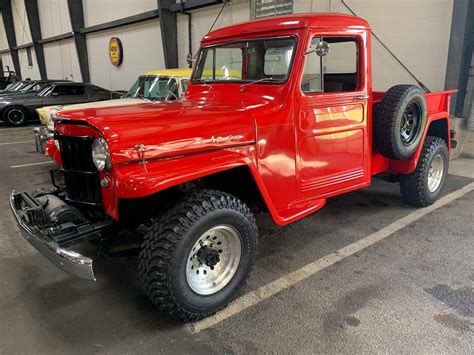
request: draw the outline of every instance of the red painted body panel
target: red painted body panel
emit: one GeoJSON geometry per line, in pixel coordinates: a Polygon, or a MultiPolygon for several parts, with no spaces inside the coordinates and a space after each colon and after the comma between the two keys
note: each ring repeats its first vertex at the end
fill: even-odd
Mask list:
{"type": "Polygon", "coordinates": [[[60,152],[56,145],[54,141],[54,139],[49,139],[46,144],[45,151],[45,155],[47,155],[51,157],[57,164],[60,168],[62,166],[62,162],[60,152]]]}
{"type": "MultiPolygon", "coordinates": [[[[58,112],[62,120],[55,128],[63,134],[103,136],[108,143],[113,165],[112,171],[107,174],[111,182],[108,187],[102,189],[105,210],[113,219],[119,219],[118,208],[121,199],[130,199],[148,196],[164,189],[214,173],[240,166],[247,166],[253,177],[275,222],[283,226],[323,207],[327,198],[370,185],[372,175],[384,172],[411,172],[418,161],[421,150],[405,161],[390,161],[372,149],[372,107],[381,100],[383,93],[372,92],[370,30],[366,21],[352,16],[333,14],[300,15],[254,21],[217,30],[204,37],[202,46],[235,39],[274,36],[295,36],[298,41],[290,77],[285,84],[258,83],[241,89],[240,84],[232,83],[190,84],[185,97],[177,102],[145,103],[133,106],[58,112]],[[306,55],[312,36],[355,36],[358,40],[360,78],[357,91],[306,95],[300,89],[306,55]],[[138,143],[146,147],[145,159],[135,148],[138,143]],[[67,124],[71,121],[81,121],[89,126],[67,124]]],[[[448,117],[448,103],[450,92],[427,94],[429,121],[448,117]]]]}
{"type": "Polygon", "coordinates": [[[138,143],[147,147],[145,154],[147,159],[157,159],[171,155],[192,153],[205,150],[219,149],[236,145],[251,144],[255,142],[255,136],[254,121],[251,115],[243,108],[210,101],[202,102],[198,99],[172,102],[159,102],[108,108],[77,110],[62,112],[61,117],[67,120],[74,120],[85,121],[90,125],[100,131],[108,143],[113,164],[129,163],[133,161],[140,161],[142,157],[135,147],[138,143]],[[218,140],[233,135],[233,140],[218,140]]]}

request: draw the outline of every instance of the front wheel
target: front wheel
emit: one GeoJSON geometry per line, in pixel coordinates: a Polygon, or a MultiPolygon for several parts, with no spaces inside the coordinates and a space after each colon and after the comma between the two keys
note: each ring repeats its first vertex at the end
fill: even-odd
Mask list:
{"type": "Polygon", "coordinates": [[[400,176],[400,188],[403,199],[409,204],[419,207],[425,207],[432,204],[438,199],[444,185],[448,173],[449,163],[449,158],[447,144],[443,139],[437,137],[427,136],[416,170],[409,174],[400,176]]]}
{"type": "Polygon", "coordinates": [[[139,256],[139,277],[141,285],[147,295],[160,310],[173,317],[183,321],[193,321],[213,314],[226,306],[236,295],[248,277],[254,262],[257,244],[257,229],[254,217],[248,207],[235,197],[218,191],[207,190],[192,192],[168,212],[155,220],[150,231],[145,237],[139,256]]]}
{"type": "Polygon", "coordinates": [[[9,107],[4,110],[2,116],[3,119],[8,125],[13,126],[21,126],[26,124],[29,118],[28,113],[23,107],[15,106],[13,107],[9,107]]]}

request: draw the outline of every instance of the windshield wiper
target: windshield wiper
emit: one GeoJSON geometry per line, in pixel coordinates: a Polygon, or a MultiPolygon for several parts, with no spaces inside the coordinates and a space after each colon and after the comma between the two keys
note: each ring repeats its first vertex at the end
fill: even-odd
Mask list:
{"type": "Polygon", "coordinates": [[[242,84],[240,87],[240,91],[243,91],[245,87],[256,83],[267,81],[275,81],[276,79],[271,78],[273,77],[269,77],[267,78],[263,78],[249,82],[249,83],[242,84]]]}

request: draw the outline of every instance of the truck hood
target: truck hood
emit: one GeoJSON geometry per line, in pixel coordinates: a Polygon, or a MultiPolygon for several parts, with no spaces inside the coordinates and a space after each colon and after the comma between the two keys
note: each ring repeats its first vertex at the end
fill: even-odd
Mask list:
{"type": "Polygon", "coordinates": [[[102,108],[122,106],[134,105],[143,103],[143,100],[139,99],[131,98],[120,98],[122,99],[117,99],[84,103],[76,104],[47,106],[37,110],[42,117],[46,123],[49,129],[54,130],[54,122],[52,121],[51,114],[55,114],[60,111],[81,110],[92,108],[102,108]]]}
{"type": "Polygon", "coordinates": [[[251,114],[245,109],[214,102],[183,101],[159,102],[154,103],[141,101],[138,105],[120,105],[112,107],[87,107],[71,110],[61,111],[56,115],[61,119],[60,125],[66,124],[70,121],[82,121],[97,129],[106,140],[108,144],[113,164],[118,164],[166,157],[250,144],[255,143],[255,123],[251,114]]]}

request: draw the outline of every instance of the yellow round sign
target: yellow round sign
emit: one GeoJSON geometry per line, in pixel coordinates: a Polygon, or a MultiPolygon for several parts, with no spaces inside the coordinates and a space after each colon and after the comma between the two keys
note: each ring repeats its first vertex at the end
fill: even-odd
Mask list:
{"type": "Polygon", "coordinates": [[[123,56],[123,51],[122,44],[120,39],[116,37],[112,37],[110,40],[109,45],[109,56],[111,63],[115,66],[119,66],[122,64],[123,56]]]}

